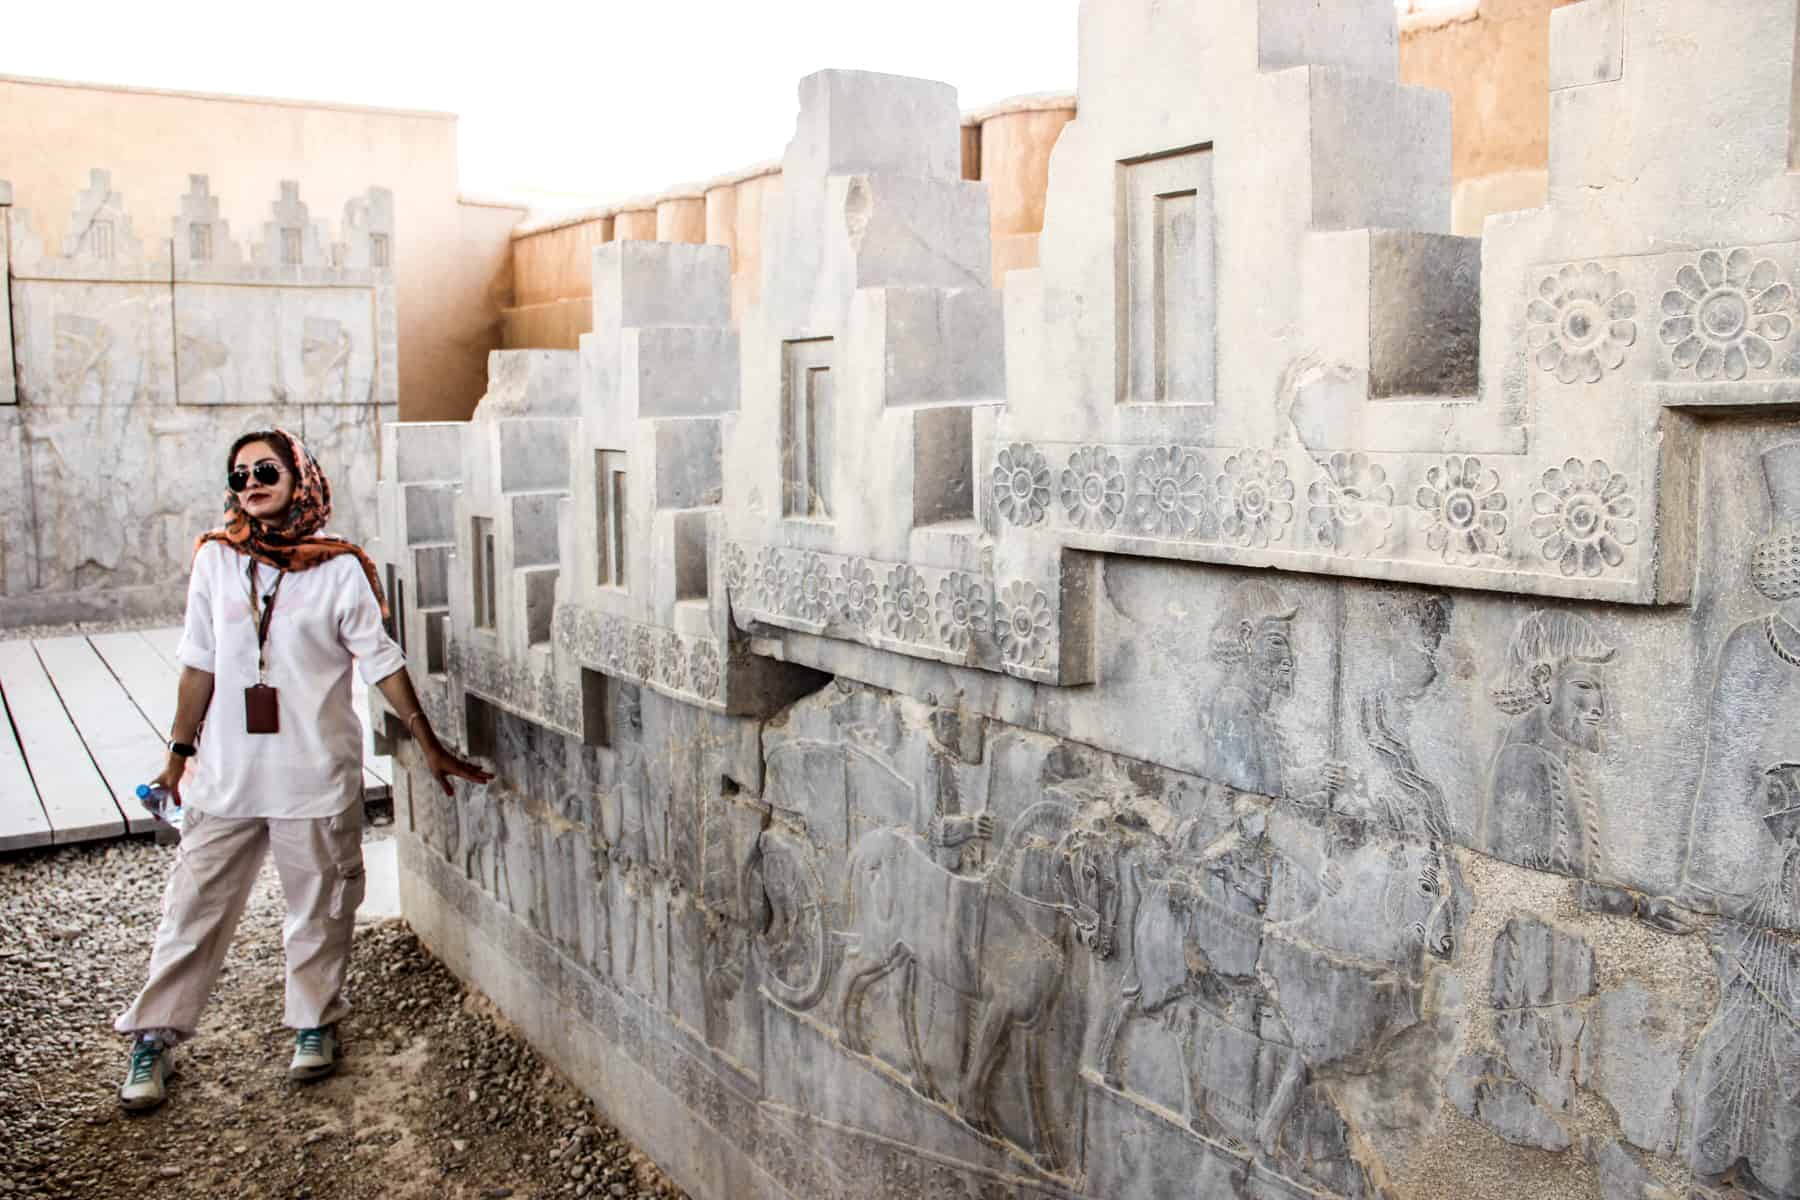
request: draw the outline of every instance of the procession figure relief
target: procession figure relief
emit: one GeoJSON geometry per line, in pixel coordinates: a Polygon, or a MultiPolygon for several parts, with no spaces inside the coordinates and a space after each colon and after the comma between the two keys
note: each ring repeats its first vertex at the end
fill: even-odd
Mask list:
{"type": "Polygon", "coordinates": [[[1571,613],[1538,611],[1523,620],[1509,646],[1505,675],[1492,694],[1500,710],[1516,717],[1494,760],[1477,836],[1477,847],[1507,861],[1591,880],[1603,868],[1594,775],[1609,707],[1603,668],[1616,653],[1585,618],[1571,613]]]}
{"type": "Polygon", "coordinates": [[[1762,461],[1772,509],[1772,530],[1752,550],[1752,585],[1776,607],[1739,624],[1727,638],[1718,660],[1709,714],[1705,764],[1694,808],[1686,881],[1691,900],[1725,916],[1711,935],[1720,981],[1720,1001],[1697,1049],[1690,1163],[1700,1176],[1719,1176],[1742,1163],[1759,1182],[1779,1196],[1800,1196],[1800,724],[1793,716],[1800,708],[1800,442],[1766,451],[1762,461]]]}
{"type": "Polygon", "coordinates": [[[1339,810],[1402,835],[1442,846],[1453,841],[1454,830],[1441,786],[1424,774],[1408,730],[1411,710],[1438,679],[1437,655],[1450,623],[1451,601],[1443,595],[1382,592],[1376,594],[1376,610],[1390,634],[1375,685],[1359,700],[1358,719],[1364,741],[1377,760],[1379,770],[1358,773],[1353,796],[1340,798],[1339,810]]]}
{"type": "Polygon", "coordinates": [[[1748,889],[1774,867],[1781,855],[1767,836],[1765,779],[1772,767],[1800,761],[1800,644],[1800,441],[1773,448],[1763,455],[1762,466],[1771,502],[1771,530],[1751,551],[1750,579],[1757,592],[1772,602],[1768,609],[1738,624],[1727,637],[1718,657],[1708,712],[1705,759],[1691,823],[1686,885],[1694,904],[1733,915],[1748,903],[1748,889]]]}
{"type": "Polygon", "coordinates": [[[1273,709],[1292,695],[1296,665],[1292,629],[1298,606],[1287,604],[1272,584],[1250,579],[1231,590],[1210,634],[1210,654],[1225,668],[1223,681],[1213,700],[1205,724],[1202,755],[1207,776],[1245,792],[1315,805],[1343,786],[1346,774],[1341,764],[1329,761],[1304,768],[1289,769],[1273,709]]]}

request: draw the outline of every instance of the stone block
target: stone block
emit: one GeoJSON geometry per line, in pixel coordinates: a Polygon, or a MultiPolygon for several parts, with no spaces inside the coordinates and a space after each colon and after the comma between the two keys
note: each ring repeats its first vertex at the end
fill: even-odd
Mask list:
{"type": "Polygon", "coordinates": [[[1308,65],[1329,66],[1378,79],[1393,79],[1397,70],[1397,26],[1394,13],[1374,4],[1319,5],[1300,0],[1256,0],[1258,66],[1264,72],[1308,65]]]}
{"type": "Polygon", "coordinates": [[[703,419],[657,421],[654,432],[656,456],[656,507],[663,509],[685,509],[719,505],[723,496],[720,422],[703,419]]]}
{"type": "Polygon", "coordinates": [[[799,83],[800,117],[784,166],[788,178],[857,175],[892,175],[938,180],[960,180],[960,116],[954,88],[945,84],[872,72],[829,70],[807,76],[799,83]]]}
{"type": "Polygon", "coordinates": [[[396,446],[397,463],[396,482],[404,484],[453,481],[461,477],[466,426],[461,423],[405,423],[390,427],[396,446]]]}
{"type": "Polygon", "coordinates": [[[1002,294],[990,288],[952,289],[913,287],[883,289],[880,297],[886,367],[881,389],[888,407],[958,403],[1003,403],[1005,394],[1003,360],[993,352],[1001,342],[1002,294]]]}
{"type": "Polygon", "coordinates": [[[1421,396],[1466,397],[1476,393],[1479,359],[1480,240],[1436,234],[1377,231],[1369,234],[1369,393],[1372,397],[1421,396]]]}
{"type": "Polygon", "coordinates": [[[627,405],[635,395],[635,413],[641,418],[715,417],[738,408],[738,334],[733,330],[715,327],[658,326],[632,329],[620,339],[621,378],[628,382],[627,405]]]}
{"type": "Polygon", "coordinates": [[[557,491],[542,493],[513,493],[507,497],[511,510],[513,556],[511,562],[514,567],[535,567],[556,565],[559,561],[557,526],[558,509],[566,493],[557,491]]]}
{"type": "Polygon", "coordinates": [[[455,494],[449,485],[424,484],[403,488],[400,493],[404,507],[404,527],[406,544],[451,542],[455,540],[454,517],[455,494]]]}
{"type": "Polygon", "coordinates": [[[613,241],[593,248],[594,328],[598,331],[665,326],[727,326],[730,321],[729,297],[730,253],[725,247],[625,241],[613,241]]]}
{"type": "Polygon", "coordinates": [[[499,463],[499,488],[502,493],[567,489],[570,477],[568,434],[565,422],[553,418],[521,417],[503,419],[497,423],[499,463]]]}
{"type": "Polygon", "coordinates": [[[1552,92],[1599,83],[1615,82],[1621,78],[1624,68],[1624,37],[1626,0],[1600,0],[1584,7],[1552,10],[1551,18],[1550,88],[1552,92]]]}
{"type": "Polygon", "coordinates": [[[1390,75],[1372,77],[1318,67],[1310,72],[1308,93],[1312,162],[1311,227],[1320,231],[1369,227],[1447,233],[1450,227],[1450,110],[1448,95],[1424,88],[1396,89],[1390,75]],[[1383,128],[1383,154],[1369,153],[1368,130],[1383,128]]]}

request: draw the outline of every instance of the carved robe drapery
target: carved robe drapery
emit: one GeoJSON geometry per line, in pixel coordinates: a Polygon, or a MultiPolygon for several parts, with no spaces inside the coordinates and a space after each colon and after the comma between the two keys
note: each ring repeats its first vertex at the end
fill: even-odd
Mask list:
{"type": "Polygon", "coordinates": [[[1721,978],[1721,1003],[1699,1046],[1692,1159],[1696,1172],[1717,1176],[1743,1158],[1757,1179],[1782,1196],[1800,1195],[1800,939],[1780,930],[1800,923],[1800,849],[1791,846],[1778,874],[1756,898],[1746,916],[1753,924],[1725,923],[1716,952],[1721,978]]]}
{"type": "Polygon", "coordinates": [[[1565,755],[1528,740],[1509,740],[1500,750],[1493,767],[1489,802],[1483,832],[1483,847],[1496,856],[1528,866],[1559,871],[1581,878],[1597,878],[1601,868],[1594,798],[1575,750],[1565,755]]]}
{"type": "MultiPolygon", "coordinates": [[[[1769,804],[1764,792],[1764,773],[1779,764],[1800,762],[1800,726],[1791,715],[1800,709],[1800,668],[1785,656],[1800,653],[1800,633],[1780,615],[1770,614],[1743,622],[1730,634],[1719,657],[1709,711],[1705,764],[1696,799],[1689,842],[1688,883],[1704,906],[1731,912],[1754,881],[1768,878],[1781,854],[1762,826],[1769,804]]],[[[1800,930],[1791,914],[1786,929],[1800,930]]]]}

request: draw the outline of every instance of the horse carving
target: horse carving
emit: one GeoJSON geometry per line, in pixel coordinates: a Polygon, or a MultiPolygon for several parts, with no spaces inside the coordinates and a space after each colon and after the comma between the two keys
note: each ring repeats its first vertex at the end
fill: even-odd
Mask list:
{"type": "Polygon", "coordinates": [[[1371,842],[1357,849],[1322,883],[1302,883],[1294,865],[1277,858],[1272,879],[1256,854],[1231,850],[1200,863],[1133,863],[1130,875],[1135,897],[1126,946],[1128,967],[1120,994],[1105,1018],[1095,1053],[1100,1076],[1110,1087],[1122,1087],[1116,1041],[1127,1016],[1159,1014],[1177,1003],[1217,1029],[1209,1051],[1190,1046],[1183,1075],[1185,1115],[1194,1129],[1205,1130],[1207,1109],[1230,1110],[1227,1133],[1250,1137],[1271,1153],[1308,1072],[1333,1063],[1359,1065],[1417,1019],[1426,959],[1448,959],[1454,947],[1459,881],[1440,847],[1432,843],[1371,842]],[[1238,1045],[1279,1047],[1282,1065],[1272,1080],[1204,1060],[1208,1053],[1260,1058],[1238,1045]],[[1246,1090],[1235,1096],[1201,1099],[1222,1076],[1236,1079],[1246,1090]],[[1289,997],[1327,997],[1324,1003],[1281,1002],[1289,997]],[[1273,1024],[1266,1027],[1265,999],[1275,999],[1273,1024]]]}
{"type": "Polygon", "coordinates": [[[910,1085],[921,1094],[941,1102],[919,1042],[916,1001],[918,971],[973,1002],[975,1012],[955,1104],[959,1117],[984,1136],[1000,1137],[992,1107],[993,1077],[1011,1043],[1020,1046],[1026,1078],[1025,1103],[1032,1157],[1047,1171],[1060,1170],[1062,1162],[1047,1112],[1042,1037],[1067,975],[1071,933],[1103,959],[1113,954],[1118,911],[1118,860],[1110,839],[1077,823],[1073,805],[1044,800],[1028,808],[1015,823],[993,866],[982,876],[959,876],[936,863],[918,837],[890,829],[875,829],[858,840],[849,859],[853,969],[844,992],[840,1024],[846,1044],[856,1053],[869,1053],[860,1009],[869,986],[897,970],[903,971],[899,1014],[910,1060],[910,1085]]]}

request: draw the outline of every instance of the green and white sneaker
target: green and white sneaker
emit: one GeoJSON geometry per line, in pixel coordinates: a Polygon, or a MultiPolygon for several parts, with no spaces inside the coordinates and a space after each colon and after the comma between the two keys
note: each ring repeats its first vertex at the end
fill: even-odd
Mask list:
{"type": "Polygon", "coordinates": [[[173,1073],[170,1048],[158,1037],[140,1034],[132,1043],[126,1077],[119,1090],[119,1101],[122,1108],[130,1112],[146,1111],[161,1105],[166,1099],[166,1082],[173,1073]]]}
{"type": "Polygon", "coordinates": [[[334,1025],[298,1030],[296,1037],[294,1054],[288,1069],[289,1080],[304,1081],[321,1078],[330,1074],[336,1069],[336,1038],[334,1025]]]}

